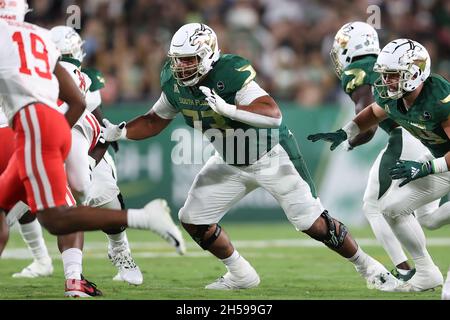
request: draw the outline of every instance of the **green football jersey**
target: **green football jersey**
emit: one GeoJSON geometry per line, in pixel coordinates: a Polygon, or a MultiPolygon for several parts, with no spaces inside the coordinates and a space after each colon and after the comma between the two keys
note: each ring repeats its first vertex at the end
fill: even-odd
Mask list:
{"type": "MultiPolygon", "coordinates": [[[[344,91],[351,97],[352,93],[359,87],[364,85],[368,85],[372,87],[375,82],[379,77],[379,74],[372,70],[377,59],[374,55],[369,55],[359,60],[353,62],[346,67],[342,75],[341,82],[341,86],[344,91]]],[[[381,128],[389,134],[397,125],[394,121],[389,118],[379,123],[379,127],[381,128]]]]}
{"type": "Polygon", "coordinates": [[[67,62],[72,64],[76,66],[78,68],[82,67],[81,66],[81,62],[79,60],[75,59],[72,58],[66,55],[63,55],[61,59],[61,61],[67,62]]]}
{"type": "Polygon", "coordinates": [[[87,75],[90,79],[91,80],[91,84],[89,90],[90,92],[94,92],[101,89],[105,87],[105,79],[103,75],[99,70],[92,68],[81,68],[81,71],[87,75]]]}
{"type": "Polygon", "coordinates": [[[288,135],[288,128],[282,123],[278,129],[266,129],[253,127],[247,124],[222,116],[211,109],[206,101],[205,97],[198,87],[203,86],[211,88],[229,104],[235,104],[236,95],[239,90],[255,79],[256,73],[248,60],[236,55],[224,54],[217,61],[213,68],[201,82],[195,86],[188,87],[179,85],[173,75],[170,68],[170,61],[166,62],[161,73],[161,86],[162,90],[173,107],[182,114],[187,125],[200,130],[210,140],[226,162],[230,164],[247,165],[254,162],[279,142],[282,137],[288,135]]]}
{"type": "Polygon", "coordinates": [[[436,157],[443,157],[450,149],[450,140],[440,124],[450,118],[450,83],[442,77],[433,73],[424,83],[422,90],[410,108],[406,110],[402,99],[394,100],[381,98],[377,91],[375,94],[376,101],[380,107],[384,109],[390,118],[410,132],[415,137],[421,141],[431,152],[436,157]]]}

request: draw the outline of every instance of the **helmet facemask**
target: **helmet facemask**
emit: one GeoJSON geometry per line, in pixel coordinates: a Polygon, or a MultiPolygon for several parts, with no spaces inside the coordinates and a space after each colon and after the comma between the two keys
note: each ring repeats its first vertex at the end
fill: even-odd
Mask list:
{"type": "Polygon", "coordinates": [[[73,29],[71,28],[66,30],[68,31],[67,32],[65,36],[65,42],[61,48],[60,49],[62,54],[64,55],[68,55],[69,57],[79,61],[82,62],[84,58],[86,55],[83,48],[85,41],[81,39],[80,35],[73,29]]]}
{"type": "Polygon", "coordinates": [[[190,55],[183,56],[181,55],[168,55],[171,60],[170,67],[174,77],[177,81],[180,86],[192,86],[196,84],[202,76],[200,73],[200,57],[197,55],[194,56],[190,55]]]}
{"type": "Polygon", "coordinates": [[[76,44],[74,44],[71,54],[73,58],[81,62],[82,62],[86,54],[83,47],[85,42],[85,41],[80,39],[78,40],[77,40],[76,44]],[[78,41],[81,40],[81,42],[78,41]]]}
{"type": "Polygon", "coordinates": [[[423,65],[425,62],[417,60],[403,69],[398,69],[396,70],[385,68],[375,65],[374,71],[380,73],[380,77],[376,81],[374,85],[378,93],[381,98],[387,98],[395,100],[403,97],[407,93],[415,90],[423,81],[421,75],[423,75],[424,66],[423,65]]]}
{"type": "Polygon", "coordinates": [[[403,81],[403,77],[404,72],[396,70],[385,70],[376,72],[380,72],[380,77],[375,81],[374,85],[380,97],[384,99],[391,99],[395,100],[401,98],[404,94],[404,90],[402,89],[404,80],[403,81]]]}
{"type": "MultiPolygon", "coordinates": [[[[341,54],[345,56],[346,54],[347,49],[345,49],[349,40],[349,37],[339,32],[338,33],[335,38],[335,43],[332,48],[330,52],[331,61],[332,61],[335,71],[335,72],[339,79],[341,79],[344,68],[345,68],[343,63],[342,63],[339,55],[341,54]]],[[[350,63],[350,60],[346,62],[350,63]]]]}

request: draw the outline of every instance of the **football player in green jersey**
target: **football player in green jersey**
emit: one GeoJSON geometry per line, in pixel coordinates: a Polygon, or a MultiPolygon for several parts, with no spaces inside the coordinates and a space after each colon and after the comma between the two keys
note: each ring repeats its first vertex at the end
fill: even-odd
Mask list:
{"type": "MultiPolygon", "coordinates": [[[[388,171],[400,158],[413,159],[419,159],[427,149],[405,129],[397,125],[393,120],[388,118],[379,123],[379,127],[389,135],[388,144],[379,154],[370,171],[369,178],[364,196],[363,210],[377,239],[381,243],[396,267],[397,277],[403,280],[409,280],[416,270],[411,269],[407,261],[407,257],[392,230],[379,209],[379,202],[391,185],[392,181],[388,171]]],[[[330,54],[337,75],[341,81],[341,86],[344,91],[354,101],[356,115],[374,101],[372,90],[375,81],[379,78],[379,74],[373,70],[380,49],[377,32],[373,27],[366,23],[357,21],[345,24],[337,33],[330,54]]],[[[430,214],[439,207],[439,199],[416,210],[415,215],[426,227],[433,228],[439,227],[439,221],[435,221],[436,215],[430,214]]],[[[371,139],[377,127],[372,127],[367,131],[358,135],[351,140],[347,140],[348,145],[347,150],[367,142],[371,139]]]]}
{"type": "MultiPolygon", "coordinates": [[[[418,208],[447,194],[450,190],[450,173],[448,167],[450,160],[450,119],[450,83],[438,75],[430,75],[431,59],[426,49],[416,41],[405,39],[397,39],[386,45],[381,51],[373,68],[381,75],[375,83],[375,102],[363,110],[347,125],[333,133],[323,133],[307,137],[315,142],[320,139],[332,142],[333,149],[342,142],[364,132],[388,117],[407,130],[430,151],[423,154],[421,159],[401,158],[390,169],[390,175],[394,180],[379,202],[380,208],[398,239],[414,260],[416,269],[415,275],[409,280],[395,289],[397,291],[421,291],[442,285],[443,279],[441,272],[432,260],[426,249],[424,234],[412,213],[418,208]]],[[[446,203],[432,213],[440,217],[443,222],[450,223],[450,204],[446,203]]]]}
{"type": "Polygon", "coordinates": [[[107,141],[114,141],[123,138],[138,140],[158,135],[180,112],[188,125],[200,130],[213,144],[217,153],[210,157],[193,182],[185,203],[179,212],[179,217],[184,227],[201,248],[210,252],[225,264],[227,271],[225,275],[208,285],[206,289],[228,290],[252,288],[260,283],[259,275],[246,259],[239,254],[232,244],[228,236],[218,223],[230,208],[247,194],[260,187],[271,193],[283,208],[289,220],[295,228],[324,243],[330,248],[351,261],[370,285],[378,288],[397,285],[397,281],[380,263],[363,252],[352,238],[343,224],[330,216],[316,196],[314,186],[293,135],[283,123],[281,113],[275,101],[255,81],[255,72],[247,59],[231,54],[220,55],[217,38],[213,30],[204,24],[192,23],[181,27],[173,36],[169,51],[169,58],[161,73],[162,95],[148,113],[133,120],[127,124],[114,125],[106,121],[104,136],[107,141]],[[238,132],[251,138],[239,139],[238,132]],[[386,282],[381,285],[380,276],[386,282]],[[228,149],[223,147],[229,145],[233,146],[228,149]],[[233,143],[237,139],[237,147],[233,143]]]}

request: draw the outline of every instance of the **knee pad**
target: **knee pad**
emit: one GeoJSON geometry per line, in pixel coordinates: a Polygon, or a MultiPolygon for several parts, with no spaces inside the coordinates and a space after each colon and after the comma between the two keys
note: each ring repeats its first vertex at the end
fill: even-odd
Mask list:
{"type": "Polygon", "coordinates": [[[337,249],[342,246],[346,236],[348,232],[347,228],[344,224],[339,221],[334,219],[329,215],[326,209],[321,215],[325,220],[327,224],[327,232],[325,236],[315,239],[323,242],[327,246],[333,249],[337,249]],[[336,223],[340,224],[339,225],[339,233],[337,233],[336,223]]]}
{"type": "Polygon", "coordinates": [[[219,236],[221,232],[222,228],[221,229],[220,225],[216,224],[216,228],[214,232],[206,239],[204,239],[204,237],[207,232],[212,226],[213,225],[196,225],[197,229],[196,233],[192,236],[193,240],[204,250],[207,250],[215,241],[219,236]]]}

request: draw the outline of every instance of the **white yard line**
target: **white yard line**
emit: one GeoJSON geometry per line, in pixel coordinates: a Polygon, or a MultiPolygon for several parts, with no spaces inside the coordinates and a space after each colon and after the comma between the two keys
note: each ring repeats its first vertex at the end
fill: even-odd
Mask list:
{"type": "MultiPolygon", "coordinates": [[[[294,247],[323,247],[323,243],[310,239],[273,239],[271,240],[248,240],[234,241],[235,246],[240,249],[247,248],[252,248],[256,249],[269,248],[294,247]]],[[[170,246],[163,242],[136,242],[130,241],[133,257],[140,258],[181,257],[172,251],[170,246]]],[[[107,241],[85,242],[84,255],[87,258],[98,258],[107,259],[107,241]]],[[[1,259],[30,259],[31,256],[26,248],[7,248],[3,253],[1,259]]],[[[188,250],[186,257],[208,257],[210,253],[200,250],[196,244],[191,242],[187,244],[188,250]]],[[[450,246],[450,238],[427,238],[427,246],[450,246]]],[[[362,247],[375,246],[380,246],[376,239],[370,238],[361,238],[357,240],[362,247]]],[[[52,257],[55,258],[61,257],[55,247],[51,246],[49,250],[52,257]]],[[[262,255],[259,253],[254,253],[254,255],[262,255]]],[[[277,257],[281,254],[275,254],[277,257]]]]}

